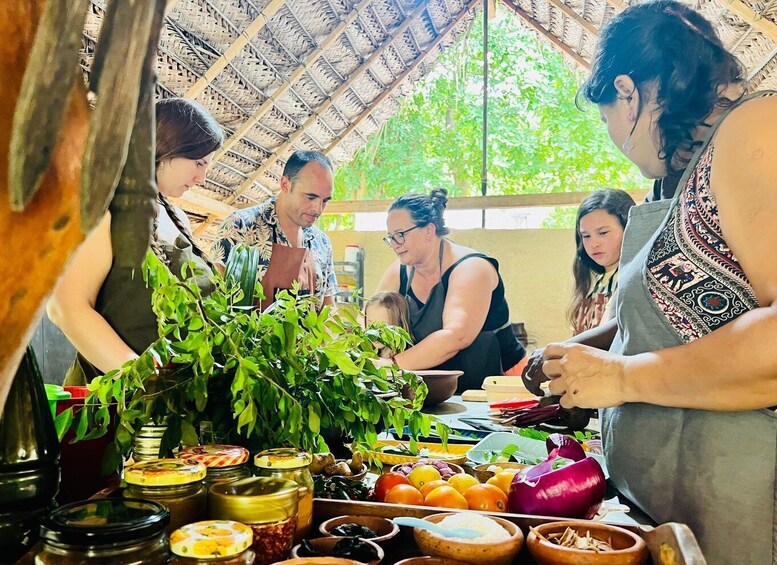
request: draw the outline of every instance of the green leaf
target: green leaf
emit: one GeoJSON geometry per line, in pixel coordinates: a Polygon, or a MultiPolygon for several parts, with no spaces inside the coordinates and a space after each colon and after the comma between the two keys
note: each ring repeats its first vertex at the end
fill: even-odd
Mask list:
{"type": "Polygon", "coordinates": [[[320,431],[320,418],[312,406],[308,406],[308,426],[311,432],[317,435],[320,431]]]}

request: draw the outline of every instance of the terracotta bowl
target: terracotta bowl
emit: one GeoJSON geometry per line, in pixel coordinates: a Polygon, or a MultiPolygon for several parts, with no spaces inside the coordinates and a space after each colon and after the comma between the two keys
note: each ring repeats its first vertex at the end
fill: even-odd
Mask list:
{"type": "Polygon", "coordinates": [[[383,547],[399,533],[399,527],[389,519],[377,516],[347,515],[332,518],[320,524],[319,531],[325,536],[335,537],[330,531],[334,528],[342,524],[349,523],[353,523],[365,526],[371,529],[377,533],[379,537],[371,538],[368,540],[383,547]]]}
{"type": "Polygon", "coordinates": [[[413,557],[402,560],[396,563],[395,565],[472,565],[468,563],[461,561],[444,558],[427,556],[420,557],[413,557]]]}
{"type": "MultiPolygon", "coordinates": [[[[437,557],[474,563],[487,563],[491,565],[510,565],[523,545],[524,537],[520,527],[504,519],[488,516],[502,526],[511,535],[508,540],[497,543],[479,543],[473,540],[469,541],[458,540],[439,536],[428,531],[415,528],[413,530],[415,540],[422,553],[437,557]]],[[[424,520],[437,523],[454,513],[440,513],[425,517],[424,520]]]]}
{"type": "Polygon", "coordinates": [[[476,465],[474,468],[474,474],[480,483],[484,483],[495,475],[495,471],[488,471],[488,467],[496,466],[502,469],[521,469],[528,466],[524,464],[515,462],[501,462],[499,463],[489,463],[476,465]]]}
{"type": "MultiPolygon", "coordinates": [[[[446,461],[446,463],[451,470],[456,474],[465,473],[464,468],[457,464],[454,464],[446,461]]],[[[398,472],[404,466],[408,463],[404,463],[400,464],[393,465],[390,469],[391,472],[398,472]]]]}
{"type": "MultiPolygon", "coordinates": [[[[425,407],[431,406],[442,403],[455,394],[458,384],[459,377],[463,375],[463,371],[443,370],[418,370],[413,372],[424,381],[428,388],[428,392],[423,405],[425,407]]],[[[403,391],[403,396],[408,397],[403,391]]]]}
{"type": "Polygon", "coordinates": [[[542,524],[529,533],[527,540],[527,548],[538,565],[639,565],[645,563],[649,554],[644,540],[636,534],[623,528],[601,523],[588,521],[561,521],[542,524]],[[553,533],[562,533],[567,527],[571,527],[583,535],[588,531],[595,537],[602,539],[610,539],[615,551],[594,553],[593,551],[562,547],[539,537],[538,533],[544,536],[553,533]]]}
{"type": "MultiPolygon", "coordinates": [[[[337,542],[345,538],[341,537],[332,536],[330,537],[316,538],[308,540],[314,549],[324,554],[328,554],[333,548],[337,542]]],[[[382,561],[385,555],[383,549],[377,544],[369,540],[360,540],[372,546],[377,550],[378,558],[367,563],[367,565],[379,565],[382,561]]],[[[302,544],[298,544],[291,549],[291,558],[299,558],[298,552],[302,544]]],[[[340,558],[333,558],[327,557],[323,559],[331,560],[340,558]]],[[[345,559],[346,562],[351,563],[352,560],[345,559]]],[[[321,563],[328,563],[331,561],[325,561],[321,563]]]]}

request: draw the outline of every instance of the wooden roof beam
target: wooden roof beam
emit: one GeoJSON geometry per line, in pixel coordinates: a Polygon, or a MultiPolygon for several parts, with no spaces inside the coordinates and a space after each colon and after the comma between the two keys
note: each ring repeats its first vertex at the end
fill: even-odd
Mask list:
{"type": "MultiPolygon", "coordinates": [[[[449,199],[446,206],[446,210],[472,210],[537,207],[576,206],[595,192],[565,192],[563,193],[546,193],[490,196],[454,197],[449,199]]],[[[330,201],[323,214],[335,215],[370,212],[386,212],[394,200],[387,199],[385,200],[344,201],[330,201]]],[[[638,202],[643,201],[649,190],[637,190],[628,192],[638,202]]]]}
{"type": "Polygon", "coordinates": [[[194,99],[205,90],[206,87],[217,77],[220,72],[226,68],[245,47],[266,25],[284,4],[285,0],[272,0],[262,11],[258,17],[241,33],[233,43],[229,45],[219,57],[194,84],[188,90],[185,95],[186,98],[194,99]]]}
{"type": "Polygon", "coordinates": [[[522,18],[536,31],[561,51],[581,66],[584,70],[589,71],[590,69],[589,63],[569,46],[544,27],[512,0],[503,0],[504,4],[522,18]]]}
{"type": "Polygon", "coordinates": [[[471,0],[464,10],[448,24],[430,44],[424,47],[424,53],[417,58],[405,71],[402,72],[392,84],[373,100],[370,102],[366,110],[361,114],[339,135],[332,141],[325,151],[326,155],[330,153],[345,139],[366,119],[380,106],[382,102],[394,92],[412,72],[416,70],[435,50],[445,38],[460,22],[472,8],[479,4],[481,0],[471,0]]]}
{"type": "Polygon", "coordinates": [[[771,40],[777,42],[777,25],[762,13],[755,10],[740,0],[716,0],[718,4],[729,12],[736,15],[755,29],[771,40]]]}
{"type": "Polygon", "coordinates": [[[288,139],[275,149],[274,153],[265,160],[263,164],[254,171],[249,176],[235,191],[226,202],[233,204],[240,195],[250,188],[255,180],[260,178],[275,162],[282,155],[298,141],[309,127],[333,106],[335,100],[348,90],[354,82],[364,74],[372,65],[391,45],[395,39],[399,37],[413,24],[416,18],[428,7],[423,3],[411,11],[400,25],[392,31],[380,47],[375,50],[351,75],[349,79],[339,86],[330,96],[304,123],[301,127],[290,135],[288,139]]]}
{"type": "Polygon", "coordinates": [[[348,14],[322,42],[318,47],[308,54],[304,61],[298,66],[294,70],[279,88],[269,97],[259,107],[224,143],[214,156],[214,161],[218,160],[233,147],[269,112],[277,101],[288,92],[291,88],[302,76],[326,51],[331,45],[339,39],[346,30],[356,19],[374,0],[364,0],[354,7],[348,14]]]}
{"type": "Polygon", "coordinates": [[[179,198],[171,199],[174,203],[183,209],[201,215],[208,215],[209,219],[224,219],[236,209],[234,207],[226,203],[190,190],[179,198]]]}
{"type": "Polygon", "coordinates": [[[584,30],[596,38],[598,38],[599,31],[594,24],[588,21],[582,16],[576,12],[561,0],[548,0],[549,4],[560,11],[571,20],[575,22],[584,30]]]}

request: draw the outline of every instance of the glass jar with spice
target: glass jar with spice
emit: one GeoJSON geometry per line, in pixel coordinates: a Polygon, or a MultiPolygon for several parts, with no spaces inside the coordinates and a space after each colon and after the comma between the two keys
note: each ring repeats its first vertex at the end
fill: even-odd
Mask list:
{"type": "Polygon", "coordinates": [[[209,514],[212,519],[237,521],[250,526],[253,532],[253,549],[256,555],[255,565],[267,565],[286,559],[292,547],[297,520],[299,488],[294,481],[265,477],[252,477],[236,481],[214,484],[210,490],[209,514]]]}
{"type": "Polygon", "coordinates": [[[250,470],[248,466],[249,453],[247,449],[239,446],[213,444],[215,445],[203,445],[186,448],[178,452],[178,458],[195,461],[203,464],[208,469],[204,481],[206,489],[216,483],[246,478],[251,476],[250,470]]]}
{"type": "Polygon", "coordinates": [[[186,525],[173,532],[170,537],[170,547],[173,557],[169,563],[173,565],[250,565],[254,563],[255,554],[251,547],[253,540],[253,533],[250,527],[235,521],[227,520],[209,520],[186,525]]]}
{"type": "Polygon", "coordinates": [[[164,505],[170,510],[170,521],[167,531],[171,532],[184,525],[199,521],[206,517],[206,492],[203,480],[206,474],[206,467],[198,462],[179,459],[158,459],[132,465],[125,470],[125,479],[127,486],[123,493],[124,497],[154,500],[164,505]]]}
{"type": "Polygon", "coordinates": [[[81,501],[62,506],[48,515],[41,524],[41,545],[35,556],[35,565],[80,565],[90,563],[110,563],[114,565],[164,565],[169,557],[165,528],[169,520],[169,511],[162,505],[152,501],[121,498],[106,498],[95,500],[81,501]]]}
{"type": "Polygon", "coordinates": [[[269,476],[293,481],[299,485],[299,505],[297,527],[295,538],[295,543],[308,536],[312,527],[313,514],[314,482],[309,468],[312,461],[312,455],[307,452],[291,448],[278,448],[260,452],[255,456],[254,461],[258,476],[269,476]]]}

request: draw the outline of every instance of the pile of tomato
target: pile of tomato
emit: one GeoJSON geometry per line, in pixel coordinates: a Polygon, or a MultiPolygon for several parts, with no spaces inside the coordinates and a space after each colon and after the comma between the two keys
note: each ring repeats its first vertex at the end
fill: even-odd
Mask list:
{"type": "Polygon", "coordinates": [[[501,471],[482,485],[475,477],[462,473],[456,474],[444,480],[438,470],[432,465],[421,465],[416,467],[407,476],[397,472],[390,472],[379,476],[374,488],[374,497],[376,501],[408,505],[421,505],[444,508],[476,510],[494,512],[505,512],[507,508],[507,495],[515,471],[501,471]]]}

